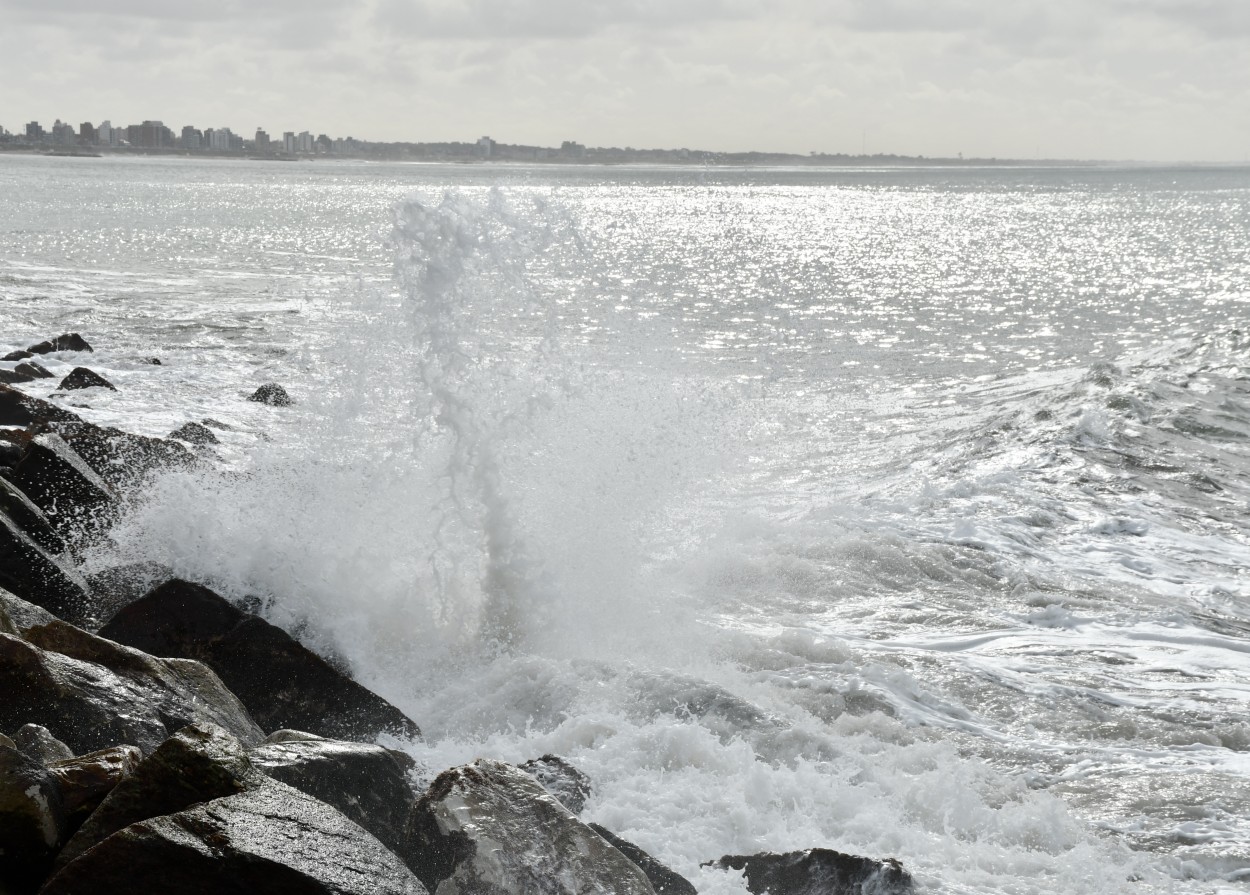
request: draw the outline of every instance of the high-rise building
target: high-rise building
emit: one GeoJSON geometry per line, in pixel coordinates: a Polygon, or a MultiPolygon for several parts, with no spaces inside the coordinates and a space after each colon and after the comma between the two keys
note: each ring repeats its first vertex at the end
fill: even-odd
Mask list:
{"type": "Polygon", "coordinates": [[[97,141],[99,145],[106,146],[116,145],[117,138],[117,131],[112,127],[110,120],[104,120],[97,129],[97,141]]]}
{"type": "Polygon", "coordinates": [[[294,154],[296,151],[296,135],[292,132],[284,132],[283,141],[283,149],[286,154],[294,154]]]}
{"type": "Polygon", "coordinates": [[[78,141],[85,145],[94,145],[97,141],[97,132],[95,127],[89,122],[84,122],[80,124],[78,136],[78,141]]]}
{"type": "Polygon", "coordinates": [[[182,127],[181,134],[181,145],[183,149],[190,150],[197,150],[203,148],[203,134],[200,130],[189,125],[182,127]]]}
{"type": "Polygon", "coordinates": [[[266,153],[270,152],[270,138],[265,130],[258,128],[255,135],[254,146],[257,153],[266,153]]]}
{"type": "Polygon", "coordinates": [[[52,133],[53,142],[59,145],[73,145],[77,139],[77,135],[73,126],[56,119],[53,126],[52,133]]]}
{"type": "Polygon", "coordinates": [[[231,149],[231,139],[233,135],[229,128],[217,128],[205,131],[205,140],[208,148],[217,151],[227,151],[231,149]]]}
{"type": "Polygon", "coordinates": [[[310,132],[304,131],[299,134],[297,140],[297,151],[301,153],[312,154],[315,150],[314,139],[310,132]]]}
{"type": "Polygon", "coordinates": [[[172,131],[160,121],[147,120],[137,127],[137,136],[130,139],[133,144],[146,148],[165,148],[173,146],[174,140],[172,131]]]}
{"type": "Polygon", "coordinates": [[[27,139],[31,141],[42,141],[46,135],[45,131],[37,121],[30,121],[25,127],[25,134],[27,139]]]}

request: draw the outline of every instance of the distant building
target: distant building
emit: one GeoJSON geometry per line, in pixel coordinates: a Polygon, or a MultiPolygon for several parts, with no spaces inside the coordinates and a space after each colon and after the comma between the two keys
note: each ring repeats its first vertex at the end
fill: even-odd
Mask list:
{"type": "Polygon", "coordinates": [[[483,136],[476,141],[476,152],[480,157],[487,158],[491,158],[496,145],[495,141],[488,136],[483,136]]]}
{"type": "Polygon", "coordinates": [[[183,127],[181,131],[181,145],[183,149],[190,150],[199,150],[204,146],[203,133],[198,129],[189,125],[183,127]]]}
{"type": "Polygon", "coordinates": [[[36,121],[30,121],[25,127],[25,133],[27,140],[34,142],[39,142],[43,140],[46,135],[46,133],[40,124],[36,121]]]}
{"type": "Polygon", "coordinates": [[[315,151],[314,139],[310,132],[306,131],[300,133],[296,139],[296,151],[300,153],[311,154],[315,151]]]}
{"type": "Polygon", "coordinates": [[[270,144],[270,138],[265,130],[258,128],[256,131],[254,144],[256,153],[268,153],[271,151],[270,144]]]}
{"type": "Polygon", "coordinates": [[[288,154],[294,154],[296,151],[296,136],[294,132],[284,132],[283,141],[283,151],[288,154]]]}
{"type": "Polygon", "coordinates": [[[109,146],[116,145],[116,132],[109,120],[104,120],[97,129],[97,143],[102,146],[109,146]]]}
{"type": "Polygon", "coordinates": [[[139,126],[130,125],[127,129],[128,138],[132,145],[144,148],[169,148],[173,146],[174,142],[173,132],[160,121],[146,120],[139,126]]]}
{"type": "Polygon", "coordinates": [[[73,145],[77,139],[77,134],[72,126],[57,119],[53,125],[52,134],[53,142],[58,145],[73,145]]]}
{"type": "Polygon", "coordinates": [[[85,145],[94,145],[98,138],[96,128],[89,122],[84,122],[79,125],[78,141],[85,145]]]}
{"type": "Polygon", "coordinates": [[[205,139],[208,149],[216,151],[229,151],[232,147],[232,138],[234,136],[229,128],[217,128],[205,131],[205,139]]]}

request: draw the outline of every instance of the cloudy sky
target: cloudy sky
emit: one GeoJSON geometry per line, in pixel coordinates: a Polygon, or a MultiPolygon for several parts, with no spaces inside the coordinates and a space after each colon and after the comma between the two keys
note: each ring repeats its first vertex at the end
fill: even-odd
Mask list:
{"type": "Polygon", "coordinates": [[[1250,157],[1250,0],[451,0],[0,0],[0,124],[14,131],[30,119],[130,123],[153,117],[171,126],[225,126],[249,135],[258,127],[382,140],[471,140],[486,133],[502,142],[553,145],[567,139],[603,146],[858,152],[940,155],[1242,161],[1250,157]]]}

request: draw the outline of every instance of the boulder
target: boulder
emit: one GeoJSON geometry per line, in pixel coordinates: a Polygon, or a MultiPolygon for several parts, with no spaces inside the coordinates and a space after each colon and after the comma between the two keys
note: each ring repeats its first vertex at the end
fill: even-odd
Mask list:
{"type": "Polygon", "coordinates": [[[102,376],[86,367],[77,367],[64,377],[58,386],[58,390],[78,390],[97,387],[101,387],[116,391],[116,387],[102,376]]]}
{"type": "Polygon", "coordinates": [[[590,779],[578,769],[560,757],[547,753],[539,758],[530,760],[518,767],[532,776],[567,809],[575,815],[580,815],[592,790],[590,779]]]}
{"type": "Polygon", "coordinates": [[[11,352],[0,359],[7,362],[19,361],[27,359],[33,356],[32,352],[25,350],[16,350],[11,352]]]}
{"type": "Polygon", "coordinates": [[[101,630],[100,634],[152,654],[200,660],[217,672],[265,731],[293,728],[332,738],[370,740],[382,732],[410,738],[420,737],[419,727],[394,706],[346,676],[281,629],[252,614],[242,611],[206,587],[173,579],[122,609],[101,630]]]}
{"type": "Polygon", "coordinates": [[[24,372],[20,372],[16,369],[11,370],[0,368],[0,383],[9,384],[19,384],[34,381],[36,377],[24,372]]]}
{"type": "Polygon", "coordinates": [[[293,405],[294,401],[282,386],[276,383],[268,383],[259,387],[247,400],[272,406],[284,407],[293,405]]]}
{"type": "Polygon", "coordinates": [[[66,546],[63,540],[53,527],[41,509],[31,501],[21,489],[8,480],[0,479],[0,513],[5,515],[32,540],[45,550],[56,555],[65,551],[66,546]]]}
{"type": "Polygon", "coordinates": [[[304,734],[298,739],[292,737],[293,731],[282,731],[278,741],[271,735],[264,744],[250,751],[252,765],[270,777],[287,784],[334,807],[369,832],[393,852],[403,848],[405,822],[415,800],[407,774],[416,764],[405,754],[374,745],[327,739],[304,734]]]}
{"type": "Polygon", "coordinates": [[[61,351],[81,351],[90,352],[94,350],[87,341],[77,333],[65,333],[55,338],[28,347],[27,351],[33,354],[46,354],[61,351]]]}
{"type": "Polygon", "coordinates": [[[15,469],[15,482],[44,513],[61,536],[76,535],[98,531],[112,520],[117,501],[116,492],[58,434],[48,432],[35,436],[31,441],[24,456],[15,469]]]}
{"type": "Polygon", "coordinates": [[[109,618],[125,606],[145,595],[158,585],[177,577],[172,568],[160,563],[149,561],[139,561],[105,569],[87,576],[86,580],[101,617],[109,618]]]}
{"type": "Polygon", "coordinates": [[[121,743],[134,744],[146,753],[156,748],[174,731],[199,720],[221,725],[248,745],[258,744],[263,735],[234,695],[230,693],[213,672],[200,663],[182,659],[158,659],[56,620],[27,628],[21,637],[0,633],[0,730],[11,730],[29,722],[47,727],[78,755],[121,743]]]}
{"type": "Polygon", "coordinates": [[[21,637],[29,628],[47,624],[56,620],[55,616],[41,607],[20,598],[0,587],[0,633],[21,637]]]}
{"type": "Polygon", "coordinates": [[[472,764],[447,770],[436,778],[410,814],[404,858],[428,889],[447,892],[498,893],[523,892],[532,895],[549,895],[594,892],[603,895],[651,895],[655,891],[641,870],[592,830],[578,820],[528,774],[503,762],[481,759],[472,764]]]}
{"type": "Polygon", "coordinates": [[[372,836],[331,807],[277,781],[267,780],[252,789],[125,827],[63,867],[46,885],[41,895],[115,895],[120,892],[177,892],[181,895],[250,895],[261,892],[285,895],[421,895],[427,891],[406,867],[372,836]]]}
{"type": "Polygon", "coordinates": [[[97,809],[114,788],[135,770],[142,757],[137,747],[128,745],[118,745],[83,755],[45,764],[59,784],[62,795],[68,835],[78,829],[97,809]]]}
{"type": "Polygon", "coordinates": [[[29,426],[46,421],[62,421],[67,422],[82,421],[77,415],[51,403],[28,395],[7,385],[0,384],[0,426],[29,426]]]}
{"type": "Polygon", "coordinates": [[[658,861],[647,852],[633,843],[620,837],[598,824],[590,823],[590,828],[642,870],[658,895],[697,895],[697,888],[686,879],[658,861]]]}
{"type": "Polygon", "coordinates": [[[195,445],[209,445],[218,444],[219,440],[210,428],[200,423],[189,422],[169,434],[170,438],[182,440],[195,445]]]}
{"type": "Polygon", "coordinates": [[[63,867],[113,834],[137,822],[178,812],[194,805],[242,792],[259,779],[239,740],[220,727],[210,724],[195,724],[181,729],[162,743],[115,785],[56,858],[56,868],[63,867]]]}
{"type": "Polygon", "coordinates": [[[16,749],[0,746],[0,890],[16,893],[34,892],[47,873],[65,834],[66,816],[58,781],[48,769],[16,749]]]}
{"type": "Polygon", "coordinates": [[[39,363],[34,361],[17,364],[14,368],[14,372],[29,376],[33,379],[44,378],[53,378],[54,374],[39,363]]]}
{"type": "Polygon", "coordinates": [[[132,434],[113,427],[102,427],[80,421],[76,423],[53,423],[48,427],[62,438],[102,479],[119,491],[139,485],[153,472],[194,462],[194,455],[182,445],[176,442],[132,434]]]}
{"type": "Polygon", "coordinates": [[[701,865],[743,871],[748,890],[756,895],[888,895],[902,895],[913,891],[912,878],[895,859],[877,860],[821,848],[779,854],[732,855],[701,865]]]}
{"type": "Polygon", "coordinates": [[[36,543],[5,514],[0,511],[0,587],[67,620],[85,623],[89,619],[91,602],[86,582],[68,563],[48,552],[36,543]]]}
{"type": "Polygon", "coordinates": [[[10,433],[4,430],[0,430],[0,465],[14,468],[25,452],[25,445],[21,443],[10,433]]]}
{"type": "Polygon", "coordinates": [[[162,361],[156,357],[149,357],[142,360],[141,363],[152,365],[162,365],[162,361]]]}
{"type": "Polygon", "coordinates": [[[13,741],[16,747],[26,755],[46,766],[58,761],[73,759],[75,754],[68,746],[59,740],[45,727],[35,724],[25,724],[14,733],[13,741]]]}

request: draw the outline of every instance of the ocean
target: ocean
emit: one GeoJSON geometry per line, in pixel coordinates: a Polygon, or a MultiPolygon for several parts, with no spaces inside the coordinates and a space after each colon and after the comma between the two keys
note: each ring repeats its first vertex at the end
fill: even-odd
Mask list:
{"type": "Polygon", "coordinates": [[[203,466],[155,478],[84,562],[89,572],[136,560],[158,562],[259,609],[403,709],[424,728],[424,742],[401,743],[428,775],[483,755],[518,762],[553,751],[585,771],[597,786],[584,816],[639,844],[708,893],[745,893],[741,878],[699,866],[725,854],[821,847],[902,861],[924,893],[1236,893],[1250,887],[1250,194],[1248,168],[783,169],[531,167],[0,156],[0,347],[7,351],[73,330],[97,350],[47,361],[58,375],[83,362],[119,387],[55,397],[90,421],[161,437],[190,420],[220,424],[203,466]],[[244,400],[268,381],[284,384],[298,404],[277,409],[244,400]]]}

